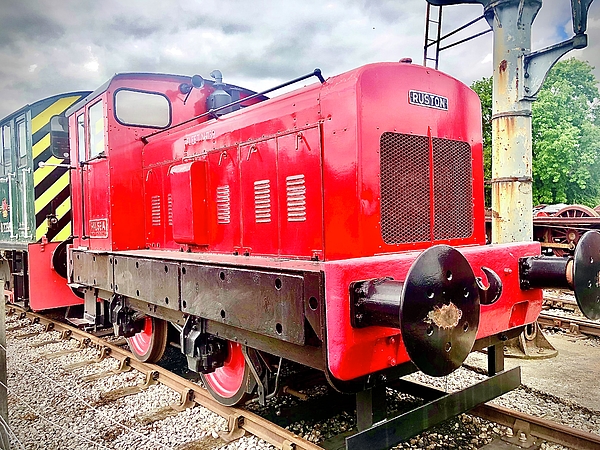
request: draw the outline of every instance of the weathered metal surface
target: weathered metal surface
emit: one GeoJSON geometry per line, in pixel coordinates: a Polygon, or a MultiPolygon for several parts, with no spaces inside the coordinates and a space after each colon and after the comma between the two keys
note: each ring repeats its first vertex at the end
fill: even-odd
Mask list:
{"type": "Polygon", "coordinates": [[[402,295],[401,328],[403,341],[412,362],[424,373],[434,376],[441,376],[449,374],[461,365],[471,351],[476,338],[480,319],[479,291],[473,270],[465,257],[458,251],[448,246],[439,245],[431,248],[421,254],[410,268],[402,295]]]}
{"type": "Polygon", "coordinates": [[[182,311],[191,314],[298,344],[304,344],[304,309],[303,276],[245,269],[182,264],[182,311]]]}
{"type": "Polygon", "coordinates": [[[73,251],[71,262],[74,274],[73,281],[80,284],[111,291],[113,290],[113,277],[111,257],[106,254],[94,253],[89,253],[82,251],[73,251]]]}
{"type": "Polygon", "coordinates": [[[492,159],[492,234],[494,243],[531,240],[533,236],[533,226],[530,212],[532,205],[532,160],[531,103],[553,64],[565,53],[575,48],[584,48],[587,44],[587,38],[584,33],[587,19],[587,9],[591,1],[582,2],[572,1],[574,28],[577,34],[571,39],[531,53],[531,26],[542,4],[542,0],[523,0],[519,2],[511,0],[480,0],[485,7],[485,15],[494,32],[493,59],[494,74],[493,78],[492,159]]]}
{"type": "Polygon", "coordinates": [[[530,1],[522,2],[500,1],[492,10],[492,17],[487,19],[494,30],[493,61],[494,72],[493,78],[492,159],[492,229],[493,243],[517,242],[531,240],[533,235],[532,212],[532,153],[531,130],[531,101],[519,101],[519,83],[522,78],[520,71],[520,57],[531,48],[531,24],[541,5],[541,1],[530,1]]]}
{"type": "Polygon", "coordinates": [[[118,256],[112,256],[114,275],[114,292],[129,297],[142,299],[149,303],[167,308],[176,310],[180,310],[179,275],[179,264],[174,262],[148,259],[142,259],[118,256]]]}

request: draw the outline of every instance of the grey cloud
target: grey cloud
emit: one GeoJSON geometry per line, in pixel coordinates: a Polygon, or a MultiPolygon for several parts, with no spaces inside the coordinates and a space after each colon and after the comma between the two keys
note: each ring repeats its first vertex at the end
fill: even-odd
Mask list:
{"type": "Polygon", "coordinates": [[[152,21],[141,20],[125,16],[118,16],[111,20],[107,27],[111,31],[116,33],[116,36],[129,36],[141,39],[150,37],[159,34],[164,31],[161,25],[160,20],[152,21]]]}
{"type": "MultiPolygon", "coordinates": [[[[151,71],[188,74],[199,73],[205,77],[214,68],[222,69],[227,81],[261,89],[320,67],[328,77],[374,61],[392,61],[408,56],[421,64],[426,4],[424,0],[310,0],[282,2],[275,0],[207,0],[200,2],[143,0],[105,0],[98,2],[75,0],[20,0],[0,10],[0,117],[41,98],[70,90],[95,89],[116,72],[151,71]]],[[[466,83],[491,74],[491,62],[481,62],[492,50],[491,35],[441,53],[440,68],[466,83]]],[[[534,26],[534,45],[538,47],[558,42],[557,26],[566,26],[569,35],[569,0],[546,0],[534,26]]],[[[600,66],[600,2],[594,2],[590,8],[589,49],[571,53],[600,66]]],[[[480,5],[458,5],[444,8],[444,30],[448,31],[483,13],[480,5]]],[[[481,23],[473,32],[485,29],[488,25],[481,23]]],[[[466,37],[466,32],[456,37],[466,37]]]]}
{"type": "Polygon", "coordinates": [[[24,5],[22,8],[4,7],[0,15],[0,47],[13,46],[18,46],[21,42],[25,41],[32,43],[44,42],[60,38],[66,31],[64,26],[45,15],[38,9],[28,8],[24,5]]]}

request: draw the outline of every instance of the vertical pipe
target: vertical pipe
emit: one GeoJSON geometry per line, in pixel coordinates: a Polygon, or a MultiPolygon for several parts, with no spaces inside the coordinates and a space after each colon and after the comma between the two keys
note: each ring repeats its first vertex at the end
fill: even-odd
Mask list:
{"type": "MultiPolygon", "coordinates": [[[[1,285],[0,312],[0,448],[4,448],[3,443],[8,443],[8,433],[3,424],[8,424],[7,390],[5,387],[7,382],[6,349],[5,309],[4,292],[4,280],[0,280],[1,285]]],[[[8,271],[0,269],[0,278],[4,278],[1,274],[8,271]]],[[[7,260],[1,260],[0,264],[8,264],[7,260]]],[[[7,446],[5,450],[9,450],[7,446]]]]}
{"type": "Polygon", "coordinates": [[[519,83],[524,79],[520,65],[523,54],[531,50],[531,26],[535,17],[541,6],[541,0],[501,0],[486,9],[486,16],[494,31],[493,62],[494,66],[493,83],[492,150],[492,229],[493,243],[502,243],[533,240],[532,205],[532,177],[531,100],[519,100],[519,83]]]}
{"type": "Polygon", "coordinates": [[[25,167],[22,171],[22,179],[23,183],[22,186],[23,200],[22,198],[23,206],[23,214],[24,234],[24,238],[29,238],[29,226],[28,207],[29,207],[27,195],[27,174],[29,169],[25,167]]]}
{"type": "Polygon", "coordinates": [[[14,175],[13,173],[7,173],[8,187],[9,211],[10,234],[11,239],[15,237],[14,228],[14,209],[16,204],[14,201],[12,193],[13,189],[12,183],[12,179],[14,175]]]}
{"type": "Polygon", "coordinates": [[[436,50],[435,65],[435,69],[438,70],[439,62],[440,46],[441,42],[442,14],[442,6],[439,6],[438,11],[437,32],[436,50]]]}
{"type": "Polygon", "coordinates": [[[423,66],[427,67],[427,59],[429,39],[430,16],[430,14],[432,5],[429,3],[427,3],[426,15],[425,34],[424,53],[423,62],[423,66]]]}

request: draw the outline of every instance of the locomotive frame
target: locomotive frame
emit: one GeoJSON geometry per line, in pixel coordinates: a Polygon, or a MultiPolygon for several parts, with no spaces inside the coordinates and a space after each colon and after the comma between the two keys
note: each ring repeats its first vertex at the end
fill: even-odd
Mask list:
{"type": "MultiPolygon", "coordinates": [[[[213,398],[224,404],[237,404],[256,392],[261,403],[277,392],[282,359],[286,358],[323,371],[334,389],[356,393],[359,434],[347,439],[347,448],[384,448],[519,385],[520,371],[503,371],[502,341],[519,334],[540,312],[542,287],[571,287],[585,316],[600,318],[600,233],[593,231],[582,236],[572,258],[542,257],[539,241],[485,246],[480,110],[477,96],[461,83],[435,70],[413,66],[405,59],[399,64],[373,64],[324,80],[318,71],[311,73],[321,81],[271,100],[258,93],[223,83],[220,71],[211,72],[214,81],[171,75],[121,74],[67,110],[71,164],[63,161],[67,130],[62,119],[49,134],[52,151],[60,159],[31,169],[71,171],[73,233],[50,252],[43,237],[37,249],[45,254],[29,267],[49,293],[38,309],[62,305],[60,274],[67,277],[70,289],[83,297],[84,321],[93,326],[112,323],[116,333],[127,337],[136,358],[157,361],[166,347],[169,322],[177,333],[190,369],[199,372],[213,398]],[[488,380],[448,396],[398,379],[416,370],[442,377],[460,366],[470,351],[488,346],[488,380]],[[433,401],[399,417],[385,419],[385,384],[394,384],[433,401]]],[[[542,2],[518,7],[514,2],[475,0],[484,5],[489,24],[497,13],[506,32],[523,45],[497,46],[494,53],[496,113],[494,125],[507,124],[508,132],[495,135],[495,161],[512,146],[511,132],[530,123],[527,112],[547,69],[563,52],[586,45],[585,23],[590,2],[573,9],[574,39],[531,54],[529,25],[542,2]],[[508,95],[496,99],[499,87],[508,95]]],[[[529,206],[528,186],[530,174],[526,147],[512,168],[494,180],[495,193],[509,192],[516,204],[529,206]]],[[[527,218],[496,196],[493,223],[501,241],[528,240],[527,218]]],[[[13,258],[17,297],[24,299],[27,285],[13,258]]],[[[573,239],[549,236],[552,248],[570,248],[573,239]]],[[[436,5],[466,3],[459,0],[428,0],[436,5]]]]}
{"type": "MultiPolygon", "coordinates": [[[[480,106],[476,94],[453,78],[436,71],[404,62],[372,64],[326,80],[315,70],[319,82],[270,100],[263,94],[223,83],[220,72],[213,72],[214,81],[172,75],[119,74],[67,111],[73,212],[72,240],[65,241],[65,266],[70,288],[83,296],[84,321],[93,326],[112,323],[116,333],[127,337],[136,358],[158,361],[166,347],[168,322],[176,330],[190,369],[200,372],[211,394],[223,404],[237,404],[255,392],[261,402],[276,394],[282,357],[322,371],[332,386],[340,391],[357,393],[359,429],[366,429],[381,418],[385,384],[417,370],[440,377],[458,368],[471,350],[488,347],[490,379],[467,391],[441,397],[409,414],[378,425],[390,439],[398,439],[397,420],[409,420],[411,434],[519,385],[519,370],[503,371],[501,344],[535,320],[541,309],[541,287],[547,284],[575,285],[589,312],[597,314],[587,283],[599,272],[598,261],[586,261],[587,253],[574,264],[543,259],[537,241],[485,246],[480,106]],[[457,408],[436,414],[441,406],[451,404],[457,408]]],[[[65,129],[56,130],[54,152],[62,153],[65,129]]],[[[48,295],[48,308],[56,304],[55,292],[48,295]]],[[[600,242],[592,236],[591,249],[600,249],[600,242]]]]}

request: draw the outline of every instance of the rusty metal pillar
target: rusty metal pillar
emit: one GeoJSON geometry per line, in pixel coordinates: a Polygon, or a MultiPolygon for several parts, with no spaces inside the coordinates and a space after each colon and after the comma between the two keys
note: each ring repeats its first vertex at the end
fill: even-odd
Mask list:
{"type": "Polygon", "coordinates": [[[531,43],[531,25],[542,4],[540,0],[507,0],[498,2],[485,13],[494,32],[493,59],[494,70],[493,77],[492,155],[492,229],[493,243],[515,242],[532,240],[533,233],[532,210],[532,150],[531,131],[532,111],[530,99],[520,99],[519,83],[523,76],[520,62],[524,54],[530,51],[531,43]]]}
{"type": "Polygon", "coordinates": [[[588,9],[593,0],[571,0],[574,37],[570,39],[534,52],[530,52],[532,24],[542,4],[542,0],[427,0],[430,4],[439,6],[466,3],[480,3],[484,8],[484,16],[494,31],[493,58],[494,69],[493,78],[492,162],[492,243],[501,243],[533,240],[532,197],[532,159],[531,106],[548,72],[558,59],[570,50],[584,48],[587,44],[586,30],[588,9]]]}

